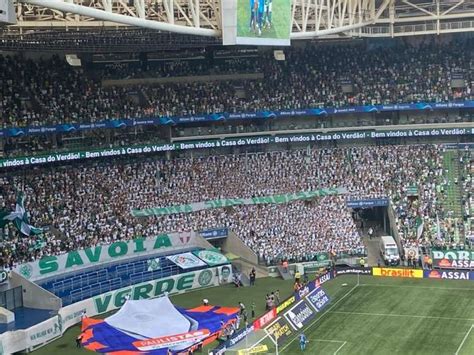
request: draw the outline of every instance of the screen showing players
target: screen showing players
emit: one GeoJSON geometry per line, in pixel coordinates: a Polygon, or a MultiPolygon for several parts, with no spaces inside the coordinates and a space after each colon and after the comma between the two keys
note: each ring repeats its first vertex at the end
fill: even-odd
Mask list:
{"type": "Polygon", "coordinates": [[[290,0],[237,0],[237,33],[236,44],[259,45],[290,45],[291,13],[290,0]]]}

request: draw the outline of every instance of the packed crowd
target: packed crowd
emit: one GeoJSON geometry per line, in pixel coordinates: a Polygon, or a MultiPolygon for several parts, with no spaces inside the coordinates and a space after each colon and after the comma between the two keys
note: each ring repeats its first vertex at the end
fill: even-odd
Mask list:
{"type": "Polygon", "coordinates": [[[297,260],[310,259],[318,252],[353,253],[364,251],[361,236],[345,203],[346,199],[363,199],[389,196],[394,203],[400,236],[404,245],[416,244],[415,220],[418,215],[424,218],[427,231],[438,215],[443,219],[443,212],[435,187],[442,174],[441,147],[434,145],[410,146],[356,147],[346,148],[314,148],[309,151],[276,152],[235,156],[218,156],[169,160],[146,159],[97,161],[81,165],[51,168],[38,168],[28,172],[11,173],[0,175],[0,209],[14,209],[16,190],[23,191],[27,197],[26,206],[34,226],[50,226],[50,231],[45,234],[44,245],[37,246],[35,241],[18,235],[12,226],[3,231],[5,237],[2,242],[2,264],[23,262],[49,254],[56,254],[79,248],[142,236],[151,237],[163,232],[174,232],[226,227],[232,230],[263,259],[269,263],[288,258],[297,260]],[[314,190],[331,187],[348,189],[346,195],[320,197],[310,201],[300,201],[275,205],[252,205],[204,210],[197,212],[138,218],[131,216],[131,209],[160,207],[225,198],[244,198],[314,190]],[[408,198],[407,187],[417,185],[419,192],[418,199],[408,198]]]}
{"type": "Polygon", "coordinates": [[[470,64],[474,46],[470,40],[446,44],[425,43],[417,46],[403,45],[381,49],[368,47],[367,43],[356,45],[324,46],[309,44],[302,48],[292,48],[287,51],[285,61],[276,61],[271,52],[247,59],[240,59],[232,64],[209,61],[204,64],[168,64],[155,73],[146,71],[138,75],[133,68],[127,76],[127,69],[121,69],[123,77],[153,75],[164,76],[248,72],[251,67],[264,74],[262,79],[248,80],[176,83],[152,85],[105,87],[96,72],[71,67],[64,61],[56,57],[47,60],[33,61],[19,56],[11,57],[0,57],[0,77],[3,87],[0,103],[0,122],[4,127],[77,122],[89,122],[119,118],[133,118],[263,110],[296,109],[334,106],[338,107],[355,105],[445,101],[460,99],[473,99],[470,64]],[[453,89],[450,84],[455,72],[465,81],[464,87],[453,89]],[[352,92],[346,92],[340,88],[344,84],[352,87],[352,92]]]}
{"type": "Polygon", "coordinates": [[[474,173],[474,153],[466,147],[459,155],[459,164],[461,173],[460,179],[460,183],[462,195],[461,203],[462,207],[462,218],[464,222],[466,238],[469,235],[474,243],[474,193],[473,195],[474,187],[473,175],[474,173]]]}
{"type": "MultiPolygon", "coordinates": [[[[263,71],[262,61],[258,61],[253,57],[248,57],[220,58],[211,62],[202,55],[196,58],[184,59],[176,58],[173,60],[148,61],[143,65],[128,65],[124,63],[115,64],[108,64],[98,70],[91,66],[92,71],[101,78],[108,79],[154,78],[190,76],[212,75],[246,73],[258,73],[263,71]]],[[[185,52],[182,58],[186,58],[185,52]]]]}

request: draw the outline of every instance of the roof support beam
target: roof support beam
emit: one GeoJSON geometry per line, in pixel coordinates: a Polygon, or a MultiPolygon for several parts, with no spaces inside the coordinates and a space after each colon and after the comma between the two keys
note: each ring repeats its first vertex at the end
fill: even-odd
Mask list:
{"type": "Polygon", "coordinates": [[[21,0],[22,2],[43,7],[47,7],[53,9],[66,13],[73,13],[90,17],[100,20],[118,23],[126,25],[163,31],[167,31],[176,33],[192,35],[209,36],[220,36],[220,31],[211,29],[191,27],[172,24],[135,17],[112,13],[88,7],[65,2],[57,0],[21,0]]]}

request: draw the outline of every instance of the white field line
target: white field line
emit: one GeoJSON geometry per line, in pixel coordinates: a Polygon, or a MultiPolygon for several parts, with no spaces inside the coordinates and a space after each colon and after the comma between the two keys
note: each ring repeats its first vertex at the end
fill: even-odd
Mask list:
{"type": "MultiPolygon", "coordinates": [[[[355,285],[354,287],[350,289],[347,293],[338,300],[330,307],[329,307],[327,311],[323,313],[320,317],[317,318],[307,326],[306,330],[307,330],[313,326],[315,324],[327,314],[328,314],[331,309],[332,309],[340,302],[352,293],[352,291],[356,289],[358,286],[359,285],[355,285]]],[[[292,340],[287,343],[281,350],[282,352],[294,341],[299,337],[297,336],[295,336],[292,340]]]]}
{"type": "Polygon", "coordinates": [[[347,341],[345,341],[334,353],[333,355],[336,355],[347,343],[347,341]]]}
{"type": "Polygon", "coordinates": [[[361,284],[358,286],[365,287],[386,287],[405,288],[409,288],[430,289],[451,290],[464,290],[474,292],[474,288],[466,288],[436,287],[424,286],[412,285],[414,286],[408,285],[393,285],[373,284],[361,284]]]}
{"type": "Polygon", "coordinates": [[[312,341],[319,342],[323,342],[338,343],[342,344],[334,353],[333,355],[336,355],[340,350],[341,348],[347,344],[347,341],[337,340],[319,339],[310,338],[309,340],[312,341]]]}
{"type": "Polygon", "coordinates": [[[321,339],[309,338],[310,341],[320,342],[324,342],[339,343],[346,343],[346,341],[339,340],[335,340],[321,339]]]}
{"type": "Polygon", "coordinates": [[[355,312],[349,311],[329,311],[326,313],[338,314],[357,315],[372,316],[395,317],[405,317],[414,318],[429,319],[452,320],[470,321],[474,321],[474,319],[466,318],[444,317],[431,316],[421,315],[399,314],[374,313],[355,312]]]}
{"type": "Polygon", "coordinates": [[[469,336],[469,335],[474,327],[474,323],[469,329],[464,337],[455,354],[456,355],[458,355],[459,354],[461,349],[462,349],[462,347],[469,336]]]}

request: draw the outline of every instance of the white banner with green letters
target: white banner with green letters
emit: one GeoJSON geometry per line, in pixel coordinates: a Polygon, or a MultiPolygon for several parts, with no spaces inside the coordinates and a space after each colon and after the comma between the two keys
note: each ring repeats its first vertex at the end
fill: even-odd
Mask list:
{"type": "Polygon", "coordinates": [[[190,213],[207,209],[220,208],[243,205],[270,204],[280,204],[300,200],[306,200],[317,197],[332,195],[337,195],[347,193],[346,188],[327,188],[311,191],[304,191],[288,194],[284,194],[260,197],[246,198],[238,198],[220,199],[194,203],[164,207],[149,208],[140,210],[134,208],[131,213],[133,217],[144,217],[160,215],[166,215],[182,213],[190,213]]]}
{"type": "Polygon", "coordinates": [[[118,260],[160,253],[169,253],[175,251],[181,251],[183,248],[195,246],[195,235],[192,231],[185,233],[176,233],[164,234],[149,238],[138,238],[127,241],[118,241],[108,245],[100,245],[80,250],[75,250],[64,254],[58,255],[47,256],[35,261],[19,265],[14,270],[21,275],[31,281],[36,281],[60,274],[69,272],[118,260]]]}

